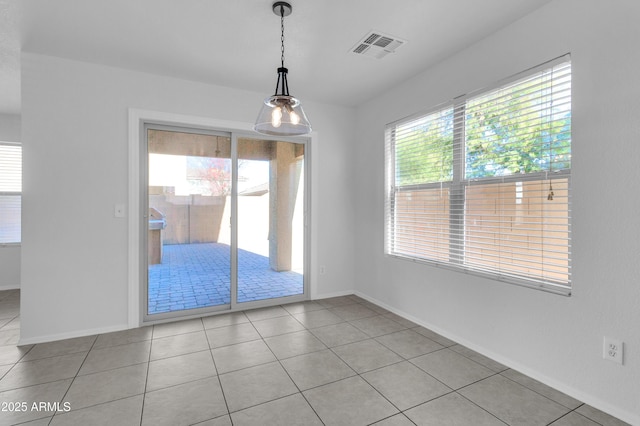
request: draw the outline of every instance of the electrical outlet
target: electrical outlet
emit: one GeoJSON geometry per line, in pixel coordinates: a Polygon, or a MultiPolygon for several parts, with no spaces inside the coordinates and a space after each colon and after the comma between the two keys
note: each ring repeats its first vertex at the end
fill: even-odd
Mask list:
{"type": "Polygon", "coordinates": [[[620,340],[605,336],[604,339],[603,354],[603,358],[617,363],[623,365],[623,355],[624,343],[620,340]]]}

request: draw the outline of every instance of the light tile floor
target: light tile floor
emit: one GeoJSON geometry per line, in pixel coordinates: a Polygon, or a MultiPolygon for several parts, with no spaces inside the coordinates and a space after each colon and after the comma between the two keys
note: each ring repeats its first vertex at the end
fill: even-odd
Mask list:
{"type": "MultiPolygon", "coordinates": [[[[230,246],[218,243],[204,243],[200,244],[181,244],[164,246],[163,260],[162,264],[150,265],[148,278],[149,282],[149,314],[154,314],[186,309],[191,309],[221,305],[230,303],[230,246]]],[[[275,271],[270,268],[269,258],[246,250],[238,250],[238,302],[247,302],[303,294],[303,275],[294,271],[275,271]]]]}
{"type": "Polygon", "coordinates": [[[291,304],[42,344],[17,347],[19,335],[19,291],[0,291],[0,425],[193,425],[210,426],[233,425],[538,425],[621,425],[625,423],[364,300],[350,296],[291,304]]]}

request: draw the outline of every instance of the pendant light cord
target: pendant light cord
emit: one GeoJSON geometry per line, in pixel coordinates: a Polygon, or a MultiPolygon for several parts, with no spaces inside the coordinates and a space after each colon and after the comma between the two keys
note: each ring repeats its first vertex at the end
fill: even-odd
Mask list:
{"type": "Polygon", "coordinates": [[[278,16],[278,8],[280,9],[279,13],[281,20],[281,66],[277,70],[278,74],[278,78],[275,91],[274,96],[289,96],[289,92],[287,78],[287,69],[284,65],[285,56],[284,51],[285,50],[284,43],[285,38],[284,35],[284,17],[287,16],[286,12],[291,10],[289,4],[285,2],[275,2],[273,8],[274,13],[278,16]]]}
{"type": "Polygon", "coordinates": [[[281,67],[285,68],[284,67],[284,6],[280,4],[281,20],[281,67]]]}

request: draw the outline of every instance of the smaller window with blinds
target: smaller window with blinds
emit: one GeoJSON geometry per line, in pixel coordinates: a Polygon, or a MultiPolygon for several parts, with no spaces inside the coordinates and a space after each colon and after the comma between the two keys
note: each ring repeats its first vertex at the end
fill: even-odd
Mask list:
{"type": "Polygon", "coordinates": [[[22,174],[22,148],[19,144],[4,142],[0,142],[0,245],[5,244],[17,244],[21,242],[21,208],[22,174]]]}
{"type": "Polygon", "coordinates": [[[387,125],[385,138],[386,182],[385,213],[385,252],[390,255],[429,263],[499,280],[569,295],[571,290],[571,78],[571,64],[569,54],[504,80],[491,88],[457,98],[426,114],[420,114],[387,125]]]}

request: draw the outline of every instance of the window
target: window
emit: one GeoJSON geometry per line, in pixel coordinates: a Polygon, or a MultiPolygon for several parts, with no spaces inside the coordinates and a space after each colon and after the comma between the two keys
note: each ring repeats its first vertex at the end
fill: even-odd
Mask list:
{"type": "Polygon", "coordinates": [[[385,252],[390,255],[429,263],[512,283],[536,287],[563,294],[571,294],[571,268],[570,183],[571,177],[571,63],[568,55],[515,76],[493,88],[458,98],[427,114],[421,114],[386,125],[386,149],[385,252]]]}
{"type": "Polygon", "coordinates": [[[22,150],[20,145],[6,142],[0,142],[0,244],[21,243],[21,202],[22,180],[22,150]]]}

